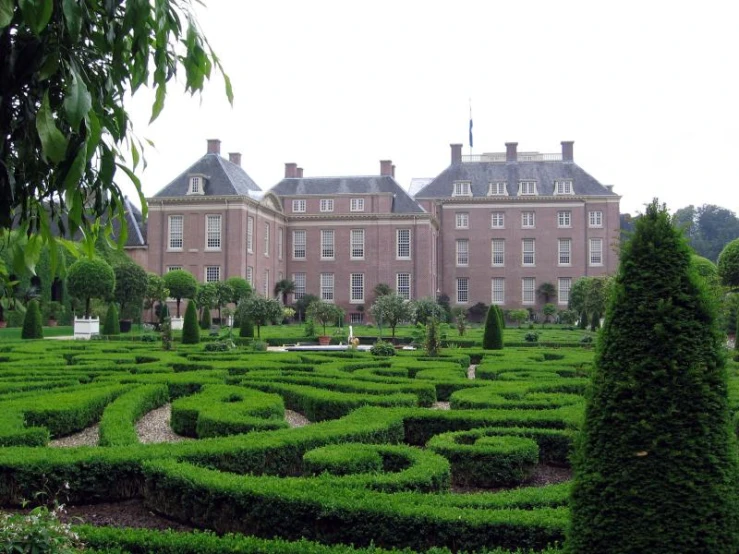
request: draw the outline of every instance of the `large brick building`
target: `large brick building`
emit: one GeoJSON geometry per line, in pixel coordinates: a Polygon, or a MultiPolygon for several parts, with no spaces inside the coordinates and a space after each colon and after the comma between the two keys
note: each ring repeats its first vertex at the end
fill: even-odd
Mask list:
{"type": "Polygon", "coordinates": [[[219,140],[209,140],[207,153],[148,201],[149,215],[146,227],[137,232],[146,245],[136,245],[135,260],[159,275],[177,267],[189,270],[201,283],[236,276],[245,277],[261,294],[272,295],[275,283],[286,277],[296,284],[295,298],[308,293],[343,306],[352,321],[360,321],[377,284],[385,283],[408,299],[448,294],[453,305],[470,306],[476,302],[497,303],[508,308],[541,305],[537,287],[546,282],[556,285],[559,305],[566,305],[571,284],[579,276],[610,274],[616,269],[620,197],[573,163],[573,142],[563,142],[561,154],[518,153],[516,143],[506,143],[507,152],[463,157],[461,144],[451,144],[451,165],[434,179],[415,180],[409,195],[395,180],[393,162],[381,160],[379,176],[306,177],[295,163],[285,163],[285,178],[265,193],[240,166],[241,154],[231,153],[228,160],[221,156],[219,140]]]}

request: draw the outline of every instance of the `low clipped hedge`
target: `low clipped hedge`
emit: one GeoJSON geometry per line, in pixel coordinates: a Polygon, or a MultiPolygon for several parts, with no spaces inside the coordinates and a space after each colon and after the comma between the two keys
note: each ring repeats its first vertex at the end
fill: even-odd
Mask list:
{"type": "Polygon", "coordinates": [[[124,446],[139,443],[134,423],[148,412],[165,404],[169,398],[167,385],[145,385],[133,389],[123,394],[107,406],[104,411],[100,422],[99,435],[99,446],[124,446]]]}

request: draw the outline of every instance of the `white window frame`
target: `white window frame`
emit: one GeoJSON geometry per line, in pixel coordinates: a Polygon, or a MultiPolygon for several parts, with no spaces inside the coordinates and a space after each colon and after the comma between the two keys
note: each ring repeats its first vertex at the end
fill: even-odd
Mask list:
{"type": "Polygon", "coordinates": [[[265,222],[264,227],[264,256],[269,258],[270,254],[270,243],[271,227],[269,222],[265,222]]]}
{"type": "Polygon", "coordinates": [[[496,212],[491,212],[491,229],[505,229],[505,212],[498,211],[496,212]]]}
{"type": "Polygon", "coordinates": [[[469,277],[457,277],[456,280],[456,296],[457,304],[465,304],[469,303],[469,289],[470,291],[469,282],[470,281],[469,277]]]}
{"type": "Polygon", "coordinates": [[[519,181],[519,196],[535,196],[538,194],[537,189],[537,185],[536,181],[524,180],[519,181]]]}
{"type": "Polygon", "coordinates": [[[536,264],[536,258],[535,239],[527,238],[522,240],[522,261],[521,265],[524,267],[534,267],[536,264]],[[530,245],[530,249],[526,247],[530,245]]]}
{"type": "Polygon", "coordinates": [[[254,224],[254,216],[247,216],[247,253],[253,253],[254,224]]]}
{"type": "Polygon", "coordinates": [[[603,261],[604,257],[603,248],[603,238],[590,238],[589,241],[589,266],[599,267],[604,265],[603,261]]]}
{"type": "Polygon", "coordinates": [[[204,271],[204,283],[211,283],[220,281],[220,266],[205,266],[204,271]]]}
{"type": "Polygon", "coordinates": [[[350,273],[350,304],[360,304],[364,303],[364,273],[350,273]]]}
{"type": "Polygon", "coordinates": [[[328,198],[330,199],[321,199],[320,202],[320,212],[333,212],[334,210],[334,199],[328,198]]]}
{"type": "Polygon", "coordinates": [[[599,210],[589,211],[588,223],[589,221],[588,228],[603,228],[603,212],[599,210]]]}
{"type": "Polygon", "coordinates": [[[506,181],[498,181],[489,183],[488,192],[488,196],[508,196],[507,185],[506,181]]]}
{"type": "Polygon", "coordinates": [[[567,305],[569,302],[569,298],[572,282],[572,277],[562,277],[558,279],[558,304],[563,305],[567,305]]]}
{"type": "Polygon", "coordinates": [[[253,266],[247,266],[246,271],[246,279],[249,284],[253,287],[254,283],[253,274],[253,266]]]}
{"type": "Polygon", "coordinates": [[[396,273],[396,293],[402,298],[409,301],[412,297],[412,292],[411,285],[412,287],[411,273],[404,272],[396,273]]]}
{"type": "Polygon", "coordinates": [[[279,227],[278,232],[278,259],[281,260],[283,259],[284,249],[284,229],[283,227],[279,227]]]}
{"type": "Polygon", "coordinates": [[[536,288],[536,279],[532,277],[523,277],[522,280],[522,304],[530,305],[535,304],[536,296],[535,292],[536,288]]]}
{"type": "Polygon", "coordinates": [[[454,183],[452,197],[468,197],[472,196],[471,187],[471,183],[468,181],[460,181],[454,183]]]}
{"type": "Polygon", "coordinates": [[[350,260],[364,260],[365,254],[365,229],[351,229],[350,234],[350,260]]]}
{"type": "Polygon", "coordinates": [[[202,176],[190,176],[188,180],[188,195],[204,195],[204,180],[202,176]]]}
{"type": "Polygon", "coordinates": [[[491,241],[491,267],[505,267],[505,239],[499,238],[493,238],[491,241]],[[500,246],[501,247],[496,249],[496,246],[500,246]]]}
{"type": "Polygon", "coordinates": [[[208,214],[205,216],[206,220],[206,233],[205,251],[220,251],[222,243],[222,216],[219,214],[208,214]],[[211,229],[211,222],[217,222],[217,235],[216,231],[211,229]]]}
{"type": "Polygon", "coordinates": [[[412,256],[411,245],[411,229],[403,228],[405,229],[396,229],[396,260],[410,260],[412,256]],[[407,238],[401,239],[401,235],[407,235],[407,238]]]}
{"type": "Polygon", "coordinates": [[[361,312],[351,312],[349,315],[349,323],[353,325],[359,325],[363,324],[364,320],[363,318],[364,314],[361,312]]]}
{"type": "Polygon", "coordinates": [[[455,212],[455,229],[469,229],[469,212],[455,212]]]}
{"type": "Polygon", "coordinates": [[[270,270],[265,268],[264,272],[263,293],[264,298],[270,298],[271,296],[270,283],[270,270]]]}
{"type": "Polygon", "coordinates": [[[295,213],[305,213],[306,211],[306,200],[304,199],[293,199],[292,202],[292,212],[295,213]]]}
{"type": "Polygon", "coordinates": [[[305,272],[298,272],[293,274],[293,282],[295,286],[293,293],[293,302],[297,301],[301,299],[305,296],[306,292],[307,276],[305,272]]]}
{"type": "Polygon", "coordinates": [[[465,267],[469,266],[469,239],[456,239],[456,267],[465,267]]]}
{"type": "Polygon", "coordinates": [[[529,229],[536,227],[536,215],[534,211],[521,211],[521,227],[529,229]]]}
{"type": "Polygon", "coordinates": [[[365,198],[350,198],[350,212],[365,212],[365,198]]]}
{"type": "Polygon", "coordinates": [[[168,218],[168,251],[182,251],[184,247],[184,215],[170,215],[168,218]],[[173,222],[177,221],[179,222],[179,228],[178,230],[173,227],[173,222]]]}
{"type": "Polygon", "coordinates": [[[572,211],[568,210],[557,211],[557,224],[558,228],[571,228],[572,224],[572,211]]]}
{"type": "Polygon", "coordinates": [[[299,229],[300,230],[293,230],[292,249],[292,260],[305,260],[307,253],[307,231],[299,229]],[[299,241],[298,237],[302,237],[299,241]]]}
{"type": "Polygon", "coordinates": [[[334,273],[320,273],[320,292],[321,300],[333,303],[335,295],[334,294],[335,278],[334,273]]]}
{"type": "Polygon", "coordinates": [[[572,266],[572,238],[558,238],[558,266],[572,266]]]}
{"type": "Polygon", "coordinates": [[[333,229],[320,229],[321,244],[320,259],[323,260],[335,260],[335,233],[333,229]]]}
{"type": "Polygon", "coordinates": [[[505,303],[505,277],[493,277],[491,280],[491,304],[504,305],[505,303]]]}
{"type": "Polygon", "coordinates": [[[573,184],[571,180],[556,180],[554,188],[554,195],[573,195],[574,193],[573,184]]]}
{"type": "Polygon", "coordinates": [[[167,273],[171,272],[172,271],[183,270],[183,266],[179,265],[175,265],[171,266],[167,266],[167,273]]]}

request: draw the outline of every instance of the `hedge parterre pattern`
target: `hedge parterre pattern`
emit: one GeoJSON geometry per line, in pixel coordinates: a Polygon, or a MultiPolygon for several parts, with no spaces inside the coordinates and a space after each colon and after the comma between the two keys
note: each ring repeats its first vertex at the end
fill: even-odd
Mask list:
{"type": "MultiPolygon", "coordinates": [[[[268,542],[274,552],[347,552],[362,551],[383,552],[387,549],[474,551],[501,549],[545,549],[563,541],[568,518],[569,485],[525,486],[537,463],[566,466],[573,435],[581,421],[592,352],[581,348],[510,348],[504,351],[448,350],[440,357],[430,359],[415,351],[382,360],[365,353],[304,353],[204,352],[202,346],[179,346],[174,352],[157,351],[147,344],[42,342],[0,344],[0,504],[13,507],[39,491],[68,490],[70,504],[92,503],[142,497],[149,510],[215,533],[242,533],[263,539],[199,535],[183,542],[174,534],[81,528],[90,545],[101,552],[119,547],[126,552],[181,552],[232,551],[257,552],[268,542]],[[170,402],[175,432],[200,439],[178,443],[140,444],[134,425],[145,413],[170,402]],[[61,449],[46,446],[50,439],[76,432],[100,422],[100,445],[61,449]],[[305,414],[314,424],[290,429],[284,421],[285,408],[305,414]],[[471,358],[476,362],[476,380],[466,377],[471,358]],[[450,411],[430,409],[439,401],[450,402],[450,411]],[[457,486],[487,489],[463,494],[454,491],[457,486]]],[[[735,405],[739,387],[732,386],[732,398],[735,405]]]]}

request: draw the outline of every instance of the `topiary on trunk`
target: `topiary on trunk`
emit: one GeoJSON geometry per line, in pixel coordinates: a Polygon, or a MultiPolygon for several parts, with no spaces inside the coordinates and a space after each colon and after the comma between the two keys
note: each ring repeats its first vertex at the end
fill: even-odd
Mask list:
{"type": "Polygon", "coordinates": [[[502,314],[500,308],[496,305],[491,305],[488,311],[486,319],[483,340],[483,349],[498,350],[503,349],[503,337],[502,314]]]}
{"type": "Polygon", "coordinates": [[[43,332],[40,308],[37,300],[32,300],[28,305],[24,318],[21,336],[22,339],[43,339],[43,332]]]}
{"type": "Polygon", "coordinates": [[[81,258],[74,262],[67,271],[67,287],[69,294],[85,302],[85,317],[90,318],[90,304],[91,298],[105,299],[110,297],[113,293],[115,285],[115,276],[112,268],[107,262],[100,258],[81,258]]]}
{"type": "Polygon", "coordinates": [[[194,300],[189,300],[185,313],[182,332],[182,344],[198,344],[200,341],[200,328],[198,324],[197,309],[194,300]]]}
{"type": "Polygon", "coordinates": [[[120,329],[119,316],[118,311],[115,304],[111,303],[108,308],[104,321],[103,328],[103,335],[120,335],[120,329]]]}
{"type": "Polygon", "coordinates": [[[204,308],[200,323],[200,327],[202,330],[209,331],[211,327],[212,323],[210,309],[208,308],[204,308]]]}
{"type": "Polygon", "coordinates": [[[702,279],[690,268],[691,251],[680,231],[672,227],[669,214],[654,201],[637,223],[631,240],[622,247],[621,264],[597,349],[595,367],[583,425],[573,457],[574,478],[571,500],[571,524],[566,547],[571,554],[623,554],[639,552],[654,554],[735,553],[739,550],[736,441],[731,428],[722,340],[716,324],[715,307],[702,279]]]}
{"type": "Polygon", "coordinates": [[[240,324],[240,329],[239,336],[243,338],[254,338],[254,325],[251,319],[247,317],[242,317],[240,324]]]}

